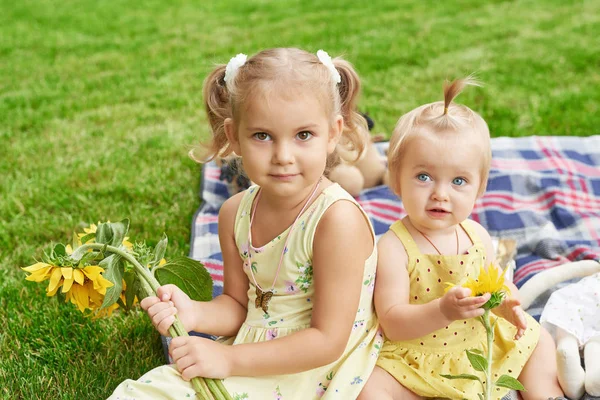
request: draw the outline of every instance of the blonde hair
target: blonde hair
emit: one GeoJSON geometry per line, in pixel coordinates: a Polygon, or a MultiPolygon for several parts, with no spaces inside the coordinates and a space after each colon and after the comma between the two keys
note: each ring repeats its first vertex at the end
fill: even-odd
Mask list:
{"type": "MultiPolygon", "coordinates": [[[[366,121],[356,110],[356,104],[360,90],[360,82],[357,74],[350,63],[340,58],[333,58],[333,63],[341,78],[341,82],[337,84],[333,81],[331,72],[314,54],[295,48],[274,48],[262,51],[248,59],[239,69],[232,80],[224,81],[226,65],[218,65],[205,80],[203,90],[205,108],[212,133],[212,138],[205,146],[204,157],[198,158],[194,149],[189,153],[193,159],[200,162],[210,161],[216,157],[227,157],[233,152],[225,133],[224,124],[225,119],[230,118],[236,121],[247,102],[257,93],[267,94],[283,87],[289,93],[290,89],[298,88],[307,89],[321,100],[330,116],[341,115],[345,123],[339,145],[352,150],[357,159],[362,155],[369,139],[366,121]]],[[[337,150],[328,160],[328,168],[339,162],[339,156],[337,150]]]]}
{"type": "Polygon", "coordinates": [[[401,117],[397,123],[391,137],[388,154],[388,163],[390,186],[395,193],[400,195],[400,191],[398,179],[401,166],[401,160],[407,145],[411,139],[420,134],[423,129],[438,135],[454,132],[463,137],[467,135],[475,136],[479,141],[482,147],[481,181],[478,195],[481,196],[485,191],[491,163],[490,133],[487,124],[480,115],[464,105],[453,103],[453,101],[467,85],[482,86],[471,74],[470,76],[450,82],[445,81],[443,89],[444,95],[444,100],[419,106],[401,117]]]}

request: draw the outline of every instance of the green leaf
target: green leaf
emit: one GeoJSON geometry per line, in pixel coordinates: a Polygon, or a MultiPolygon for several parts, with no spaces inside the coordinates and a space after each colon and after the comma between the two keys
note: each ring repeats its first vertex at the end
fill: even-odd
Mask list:
{"type": "Polygon", "coordinates": [[[98,263],[100,267],[104,268],[103,277],[115,284],[111,287],[107,288],[105,296],[101,308],[105,308],[117,302],[122,292],[122,282],[124,271],[123,261],[120,255],[113,254],[98,263]]]}
{"type": "Polygon", "coordinates": [[[152,262],[151,265],[153,267],[157,266],[164,257],[168,243],[168,239],[166,235],[166,234],[163,233],[163,237],[157,244],[154,249],[154,257],[152,262]]]}
{"type": "Polygon", "coordinates": [[[466,349],[466,353],[469,360],[471,364],[475,370],[484,372],[487,370],[488,364],[486,358],[485,358],[481,355],[472,352],[466,349]]]}
{"type": "Polygon", "coordinates": [[[496,386],[507,388],[515,390],[525,390],[524,386],[516,379],[508,375],[501,375],[497,381],[495,383],[496,386]]]}
{"type": "Polygon", "coordinates": [[[201,301],[208,301],[212,299],[212,278],[201,262],[186,257],[178,257],[171,260],[165,264],[153,270],[154,275],[161,285],[170,284],[174,284],[184,291],[188,296],[194,300],[201,301]]]}
{"type": "Polygon", "coordinates": [[[471,349],[468,351],[472,351],[470,352],[477,354],[482,355],[484,354],[482,350],[478,349],[471,349]]]}
{"type": "Polygon", "coordinates": [[[450,375],[441,374],[439,375],[447,379],[460,379],[475,380],[479,381],[480,380],[479,377],[476,376],[471,374],[450,375]]]}
{"type": "MultiPolygon", "coordinates": [[[[85,244],[86,243],[91,239],[95,239],[96,233],[90,233],[81,237],[81,244],[85,244]]],[[[75,248],[79,245],[77,244],[75,244],[74,247],[75,248]]]]}
{"type": "Polygon", "coordinates": [[[64,246],[62,243],[59,243],[55,245],[53,249],[53,254],[54,252],[55,256],[60,256],[64,257],[67,256],[65,244],[64,246]]]}
{"type": "Polygon", "coordinates": [[[128,231],[129,227],[129,219],[124,219],[121,221],[109,224],[112,231],[112,239],[109,244],[116,247],[120,247],[128,231]]]}
{"type": "Polygon", "coordinates": [[[87,251],[83,256],[79,262],[80,265],[84,266],[89,265],[94,265],[93,261],[100,260],[104,258],[105,254],[103,252],[91,251],[87,251]]]}
{"type": "Polygon", "coordinates": [[[125,272],[123,278],[126,284],[125,295],[125,309],[129,310],[132,308],[139,285],[139,280],[138,282],[137,274],[133,270],[125,272]]]}
{"type": "Polygon", "coordinates": [[[110,223],[99,223],[97,227],[96,234],[96,240],[95,238],[96,243],[107,244],[111,244],[113,237],[113,232],[111,228],[110,223]]]}

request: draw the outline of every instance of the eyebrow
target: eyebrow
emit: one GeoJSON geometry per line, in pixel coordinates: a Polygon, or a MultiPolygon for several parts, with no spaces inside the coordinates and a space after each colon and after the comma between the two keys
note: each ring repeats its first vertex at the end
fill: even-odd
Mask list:
{"type": "MultiPolygon", "coordinates": [[[[311,124],[306,125],[295,128],[295,131],[301,131],[311,129],[318,127],[318,124],[311,123],[311,124]]],[[[249,127],[245,128],[250,131],[265,132],[271,132],[269,131],[271,130],[260,127],[249,127]]]]}

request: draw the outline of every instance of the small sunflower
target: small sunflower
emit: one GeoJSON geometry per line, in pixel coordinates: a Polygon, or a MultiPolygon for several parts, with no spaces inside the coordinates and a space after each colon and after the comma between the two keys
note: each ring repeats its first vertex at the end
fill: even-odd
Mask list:
{"type": "MultiPolygon", "coordinates": [[[[469,278],[462,284],[460,286],[471,290],[471,296],[473,297],[482,295],[486,293],[491,293],[491,298],[482,307],[486,309],[491,309],[501,304],[505,296],[510,295],[510,289],[505,283],[505,270],[501,271],[502,270],[493,263],[488,266],[487,270],[481,265],[479,275],[477,279],[469,278]]],[[[446,291],[455,286],[453,283],[446,283],[446,291]]]]}

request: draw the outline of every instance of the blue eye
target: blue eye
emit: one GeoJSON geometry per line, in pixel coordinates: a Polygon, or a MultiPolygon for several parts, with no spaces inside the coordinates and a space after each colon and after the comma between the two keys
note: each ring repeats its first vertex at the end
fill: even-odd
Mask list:
{"type": "Polygon", "coordinates": [[[307,131],[302,131],[304,132],[300,132],[297,134],[297,138],[302,141],[306,141],[310,139],[313,135],[312,133],[307,131]]]}
{"type": "Polygon", "coordinates": [[[420,181],[425,182],[432,179],[426,174],[422,173],[417,175],[417,179],[420,181]]]}
{"type": "Polygon", "coordinates": [[[264,132],[258,132],[253,135],[253,137],[256,139],[260,141],[266,141],[270,139],[270,135],[264,132]]]}
{"type": "Polygon", "coordinates": [[[460,186],[465,184],[466,182],[467,181],[463,178],[459,177],[455,178],[454,178],[452,182],[455,185],[460,186]]]}

